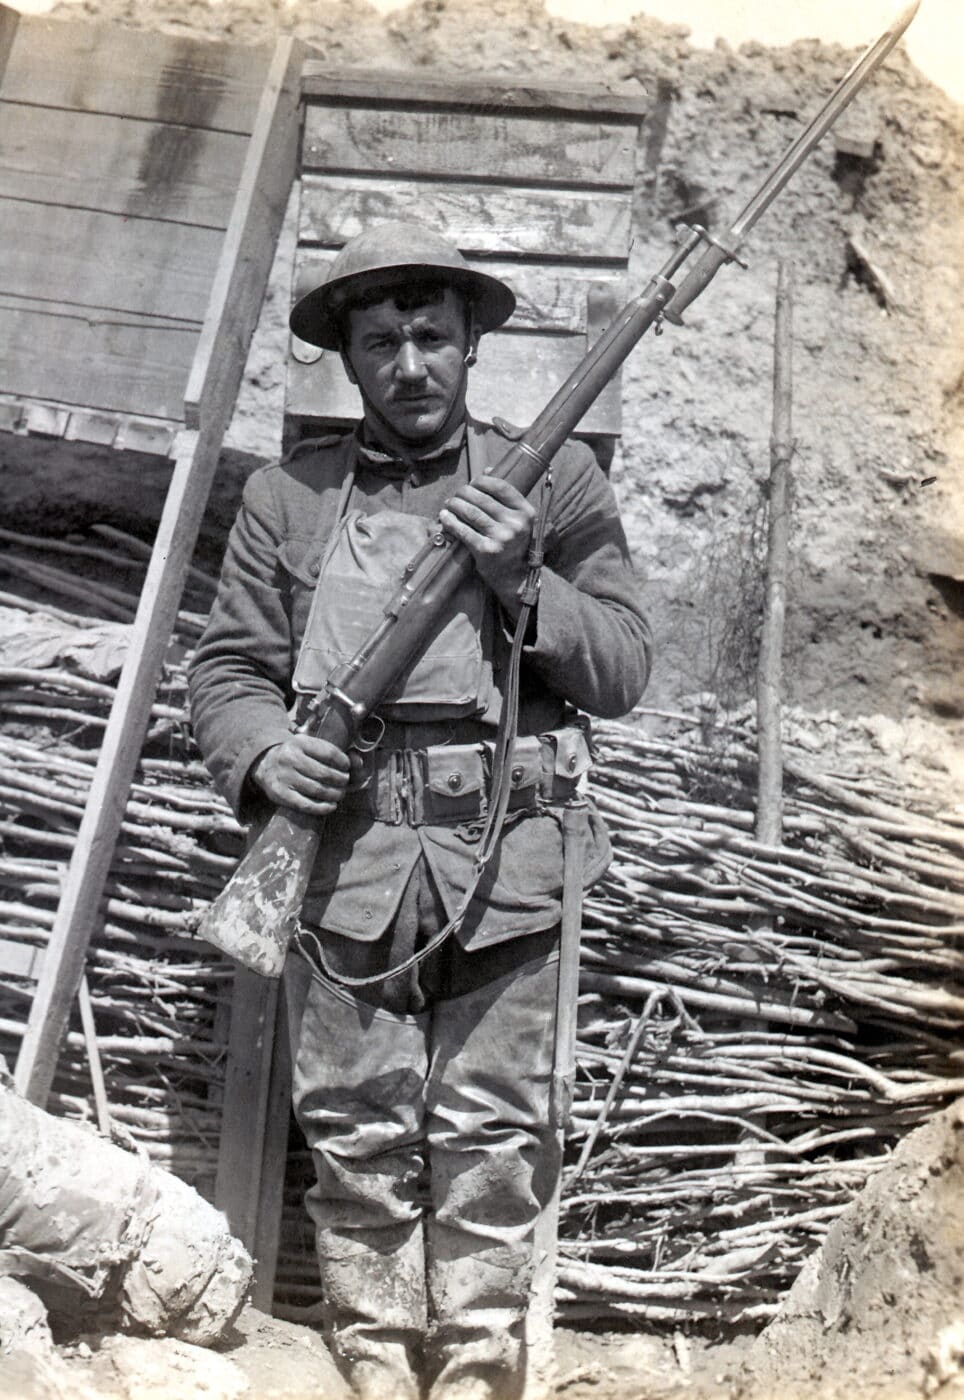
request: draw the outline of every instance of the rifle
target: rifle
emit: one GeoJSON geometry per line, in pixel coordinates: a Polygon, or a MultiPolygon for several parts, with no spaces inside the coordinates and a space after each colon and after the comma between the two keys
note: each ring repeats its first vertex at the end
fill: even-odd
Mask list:
{"type": "MultiPolygon", "coordinates": [[[[893,49],[915,16],[921,0],[915,0],[853,65],[820,110],[765,179],[727,231],[717,238],[698,225],[692,227],[640,294],[630,300],[524,434],[512,444],[492,470],[528,495],[549,468],[552,458],[636,344],[652,325],[661,334],[663,320],[682,325],[682,314],[707,287],[721,267],[733,261],[746,268],[737,253],[745,237],[840,114],[893,49]],[[671,280],[699,248],[702,253],[677,290],[671,280]]],[[[351,660],[330,676],[325,692],[310,700],[300,727],[346,751],[356,739],[361,725],[412,658],[421,652],[433,636],[451,594],[474,567],[470,552],[439,528],[404,569],[397,592],[385,607],[383,620],[351,660]]],[[[322,829],[316,818],[279,808],[256,834],[233,876],[199,921],[200,936],[245,966],[270,978],[279,976],[302,907],[322,829]]]]}

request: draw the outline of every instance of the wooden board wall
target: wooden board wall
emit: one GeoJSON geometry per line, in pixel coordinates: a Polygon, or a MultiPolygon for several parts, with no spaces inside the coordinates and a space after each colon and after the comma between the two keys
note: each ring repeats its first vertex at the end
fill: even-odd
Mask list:
{"type": "MultiPolygon", "coordinates": [[[[295,295],[318,283],[339,246],[369,225],[394,219],[423,222],[450,237],[473,265],[506,279],[517,293],[518,309],[506,329],[484,337],[469,389],[469,407],[483,418],[499,414],[519,424],[529,423],[576,364],[600,328],[590,308],[602,298],[617,306],[625,296],[637,147],[647,105],[594,88],[514,87],[497,79],[432,76],[424,81],[391,74],[336,70],[309,61],[303,79],[306,105],[295,295]]],[[[288,373],[287,412],[301,423],[343,422],[360,416],[360,403],[336,356],[293,341],[288,373]]],[[[620,430],[620,383],[613,382],[582,421],[582,433],[615,436],[620,430]]]]}
{"type": "Polygon", "coordinates": [[[271,58],[271,49],[224,45],[112,26],[23,17],[15,24],[0,82],[0,394],[179,423],[184,417],[184,397],[271,58]]]}

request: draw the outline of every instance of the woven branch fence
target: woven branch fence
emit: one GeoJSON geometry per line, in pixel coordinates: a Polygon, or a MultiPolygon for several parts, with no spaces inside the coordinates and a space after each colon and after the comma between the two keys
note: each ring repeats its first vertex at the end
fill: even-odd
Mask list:
{"type": "MultiPolygon", "coordinates": [[[[615,863],[587,900],[579,1009],[578,1080],[562,1207],[558,1305],[568,1320],[736,1321],[765,1319],[835,1219],[906,1132],[964,1089],[964,1054],[957,1048],[964,1015],[964,821],[876,772],[821,772],[811,754],[789,747],[782,845],[765,847],[753,839],[756,757],[750,731],[676,717],[674,738],[646,736],[670,722],[643,712],[635,725],[601,724],[594,793],[614,835],[615,863]]],[[[230,965],[192,935],[196,919],[234,865],[240,833],[199,763],[185,717],[185,663],[211,597],[211,582],[195,572],[164,673],[88,963],[88,979],[112,1120],[153,1157],[210,1195],[216,1170],[232,975],[230,965]]],[[[15,1058],[62,877],[82,812],[143,570],[143,543],[102,528],[82,540],[37,540],[8,533],[0,589],[0,758],[0,1053],[15,1058]]],[[[310,1170],[293,1131],[278,1275],[277,1310],[287,1314],[317,1299],[318,1287],[301,1195],[310,1170]]],[[[78,1019],[70,1030],[51,1100],[56,1112],[93,1117],[88,1051],[78,1019]]]]}

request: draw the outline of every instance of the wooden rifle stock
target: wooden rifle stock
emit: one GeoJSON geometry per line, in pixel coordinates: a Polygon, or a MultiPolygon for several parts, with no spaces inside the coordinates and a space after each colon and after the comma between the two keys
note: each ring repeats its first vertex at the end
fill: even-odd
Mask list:
{"type": "MultiPolygon", "coordinates": [[[[914,0],[851,68],[817,114],[768,175],[732,225],[716,238],[696,226],[638,297],[630,301],[522,437],[510,447],[492,471],[528,495],[548,467],[552,458],[647,329],[663,315],[675,323],[725,263],[735,260],[742,241],[828,129],[889,54],[915,16],[920,0],[914,0]],[[677,293],[670,279],[701,243],[704,251],[677,293]]],[[[451,592],[474,565],[469,551],[439,530],[405,569],[398,592],[386,607],[385,618],[354,658],[329,679],[327,693],[314,702],[306,728],[344,750],[350,747],[360,725],[410,660],[422,651],[433,636],[451,592]]],[[[278,977],[302,906],[322,829],[316,819],[280,809],[263,825],[220,896],[209,906],[198,926],[201,936],[242,964],[268,977],[278,977]]]]}

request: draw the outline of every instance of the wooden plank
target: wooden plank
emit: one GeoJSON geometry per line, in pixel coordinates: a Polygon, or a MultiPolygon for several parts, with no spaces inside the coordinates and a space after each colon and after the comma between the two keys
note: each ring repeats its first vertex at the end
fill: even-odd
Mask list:
{"type": "MultiPolygon", "coordinates": [[[[17,200],[0,200],[0,294],[112,309],[142,316],[158,316],[199,326],[218,263],[224,235],[217,230],[155,220],[125,218],[119,215],[60,208],[17,200]]],[[[38,385],[34,392],[46,395],[47,389],[38,385]]],[[[0,365],[6,356],[0,346],[0,365]]]]}
{"type": "MultiPolygon", "coordinates": [[[[498,415],[524,427],[536,417],[559,386],[577,366],[587,350],[585,336],[494,333],[484,336],[480,344],[478,365],[471,373],[467,400],[471,412],[486,420],[498,415]]],[[[357,391],[346,378],[338,354],[325,351],[316,363],[305,365],[289,360],[286,412],[294,416],[344,422],[360,419],[362,410],[357,391]]],[[[581,433],[616,434],[620,431],[620,388],[618,377],[609,385],[578,426],[581,433]]]]}
{"type": "MultiPolygon", "coordinates": [[[[554,267],[550,265],[469,258],[470,265],[502,279],[511,286],[517,297],[517,306],[511,321],[513,329],[585,332],[587,328],[587,297],[598,288],[610,286],[620,304],[629,299],[628,283],[624,274],[615,270],[609,274],[597,267],[573,265],[554,267]]],[[[302,246],[297,251],[293,283],[295,299],[322,282],[335,255],[333,250],[302,246]]]]}
{"type": "Polygon", "coordinates": [[[292,1074],[286,1002],[283,996],[279,1000],[275,1039],[266,1103],[263,1153],[260,1189],[256,1212],[256,1230],[253,1245],[255,1268],[251,1299],[254,1306],[267,1313],[271,1313],[280,1240],[291,1111],[292,1074]]]}
{"type": "Polygon", "coordinates": [[[138,417],[101,410],[78,409],[71,411],[60,405],[23,397],[19,398],[0,392],[0,431],[17,433],[23,435],[40,430],[41,423],[46,436],[61,434],[65,439],[112,445],[116,449],[166,457],[170,455],[176,434],[183,427],[179,421],[138,417]]]}
{"type": "Polygon", "coordinates": [[[47,18],[22,18],[3,83],[3,99],[52,108],[103,113],[247,134],[251,133],[271,53],[266,46],[229,45],[102,24],[91,25],[47,18]]]}
{"type": "Polygon", "coordinates": [[[396,182],[390,179],[307,175],[303,178],[299,240],[336,247],[374,224],[398,219],[425,223],[450,239],[466,254],[491,253],[501,255],[571,257],[589,261],[626,259],[630,237],[630,203],[623,195],[608,192],[564,191],[529,188],[504,189],[497,186],[451,182],[413,181],[396,182]]]}
{"type": "Polygon", "coordinates": [[[370,103],[374,93],[386,105],[405,103],[422,106],[476,107],[574,115],[585,114],[635,124],[646,117],[650,104],[645,95],[615,93],[598,85],[521,83],[504,75],[479,73],[468,79],[463,72],[420,73],[417,77],[384,70],[328,67],[322,60],[310,60],[305,63],[301,89],[306,99],[341,99],[350,103],[370,103]]]}
{"type": "Polygon", "coordinates": [[[0,5],[0,90],[2,90],[3,79],[9,56],[17,31],[20,19],[19,13],[6,5],[0,5]]]}
{"type": "Polygon", "coordinates": [[[245,135],[208,131],[191,126],[130,121],[121,117],[73,112],[0,102],[0,196],[45,204],[113,212],[123,215],[173,220],[220,229],[227,227],[248,143],[245,135]]]}
{"type": "Polygon", "coordinates": [[[7,394],[52,400],[59,403],[181,421],[183,390],[189,373],[200,329],[196,323],[174,322],[126,312],[97,311],[89,308],[0,297],[0,379],[7,394]]]}
{"type": "Polygon", "coordinates": [[[215,1205],[226,1214],[230,1228],[250,1252],[254,1252],[265,1145],[265,1128],[269,1113],[269,1090],[281,985],[238,966],[234,974],[215,1193],[215,1205]]]}
{"type": "Polygon", "coordinates": [[[235,972],[231,1004],[222,1118],[214,1199],[216,1207],[224,1212],[231,1228],[256,1261],[250,1301],[265,1313],[271,1310],[278,1253],[291,1107],[291,1069],[286,1008],[280,985],[239,966],[235,972]]]}
{"type": "Polygon", "coordinates": [[[289,38],[279,40],[268,72],[237,195],[208,302],[205,319],[185,393],[184,412],[188,427],[200,426],[209,413],[221,414],[224,402],[233,405],[241,379],[249,341],[259,315],[291,187],[297,171],[300,105],[300,76],[305,46],[289,38]]]}
{"type": "Polygon", "coordinates": [[[315,103],[307,106],[301,168],[313,171],[356,171],[419,177],[445,176],[463,179],[497,177],[502,184],[515,180],[560,182],[567,186],[615,186],[631,189],[634,181],[636,129],[619,124],[572,120],[561,116],[539,119],[516,115],[320,105],[315,103]]]}

